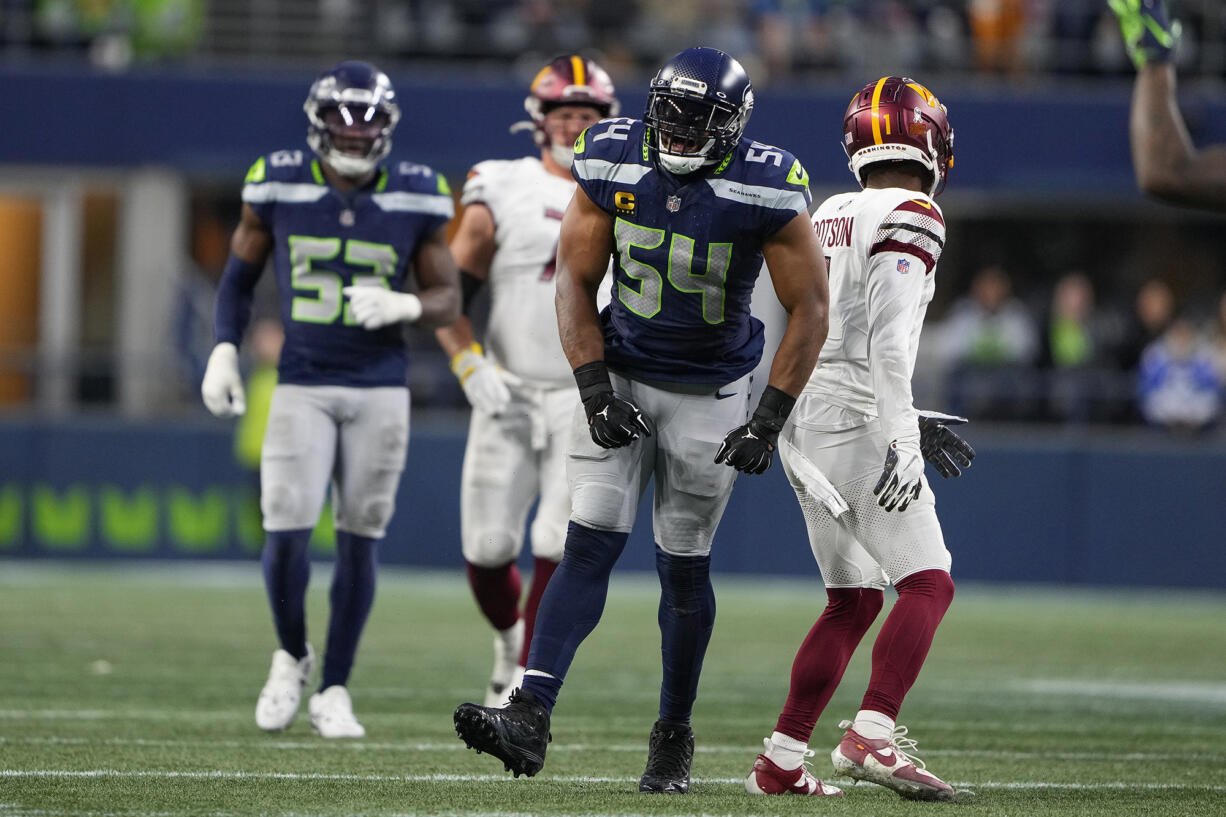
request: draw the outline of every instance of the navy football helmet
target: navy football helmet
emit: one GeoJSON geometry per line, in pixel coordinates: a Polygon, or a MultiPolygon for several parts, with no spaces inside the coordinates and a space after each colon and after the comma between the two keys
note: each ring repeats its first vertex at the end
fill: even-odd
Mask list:
{"type": "Polygon", "coordinates": [[[644,120],[649,129],[648,148],[655,159],[665,170],[677,174],[689,173],[719,161],[737,145],[752,111],[754,102],[753,90],[747,73],[738,61],[721,51],[705,47],[696,47],[682,51],[666,63],[651,81],[644,120]]]}
{"type": "Polygon", "coordinates": [[[339,173],[347,177],[361,177],[373,171],[377,165],[392,149],[391,135],[401,115],[394,90],[388,76],[372,64],[360,61],[344,61],[320,75],[312,85],[303,107],[309,121],[307,141],[313,151],[339,173]]]}
{"type": "Polygon", "coordinates": [[[926,193],[933,196],[940,193],[954,164],[953,150],[954,132],[948,120],[946,107],[925,87],[909,77],[890,76],[869,83],[854,96],[845,112],[842,143],[849,160],[849,167],[863,187],[866,167],[877,162],[917,161],[931,176],[926,193]]]}

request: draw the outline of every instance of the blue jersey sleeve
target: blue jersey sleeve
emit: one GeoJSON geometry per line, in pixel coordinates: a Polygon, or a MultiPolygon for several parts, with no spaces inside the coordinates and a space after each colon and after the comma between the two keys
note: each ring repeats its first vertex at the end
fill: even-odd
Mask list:
{"type": "Polygon", "coordinates": [[[737,160],[729,163],[726,174],[717,170],[709,182],[716,196],[745,204],[753,214],[762,237],[771,236],[801,213],[807,213],[812,202],[807,173],[799,161],[787,150],[743,138],[737,152],[737,160]]]}
{"type": "Polygon", "coordinates": [[[636,184],[653,170],[646,150],[645,127],[641,121],[627,118],[614,118],[600,121],[583,132],[576,142],[572,174],[581,189],[599,207],[614,216],[634,210],[634,192],[626,188],[636,184]]]}
{"type": "Polygon", "coordinates": [[[426,165],[404,161],[392,163],[378,183],[371,199],[383,212],[413,214],[417,215],[420,228],[416,238],[423,239],[448,223],[454,215],[454,202],[449,184],[444,176],[426,165]]]}

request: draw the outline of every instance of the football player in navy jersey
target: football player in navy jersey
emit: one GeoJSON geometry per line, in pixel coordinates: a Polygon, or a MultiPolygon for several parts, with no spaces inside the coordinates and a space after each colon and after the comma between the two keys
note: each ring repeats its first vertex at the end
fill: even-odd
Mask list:
{"type": "Polygon", "coordinates": [[[924,470],[926,459],[945,477],[957,476],[972,461],[974,450],[945,426],[963,419],[915,410],[912,404],[911,378],[927,306],[934,295],[936,272],[945,241],[945,221],[935,200],[953,164],[953,132],[944,107],[929,90],[911,78],[890,76],[869,83],[854,96],[844,115],[842,143],[861,189],[827,198],[813,214],[813,226],[823,245],[830,276],[830,333],[779,443],[782,463],[803,510],[810,545],[824,582],[828,603],[795,655],[786,704],[745,782],[748,793],[841,796],[841,790],[816,778],[806,767],[810,736],[854,652],[882,608],[885,586],[893,584],[899,595],[873,644],[871,675],[858,712],[839,726],[846,731],[831,756],[836,772],[887,787],[912,800],[951,800],[955,790],[928,770],[915,755],[915,742],[896,721],[903,699],[920,672],[936,630],[953,598],[951,563],[924,470]]]}
{"type": "Polygon", "coordinates": [[[1175,204],[1226,212],[1226,145],[1212,145],[1200,150],[1194,146],[1179,108],[1176,93],[1176,72],[1171,60],[1180,35],[1180,24],[1171,17],[1166,0],[1108,0],[1109,5],[1119,18],[1125,46],[1137,69],[1130,115],[1130,130],[1132,157],[1138,185],[1145,193],[1175,204]]]}
{"type": "Polygon", "coordinates": [[[810,201],[805,170],[789,152],[742,136],[754,104],[750,80],[737,60],[713,48],[690,48],[669,60],[651,82],[644,119],[607,118],[579,136],[572,171],[579,187],[565,214],[561,231],[556,304],[562,344],[580,391],[581,406],[575,408],[568,468],[573,503],[563,559],[542,598],[522,686],[503,709],[463,704],[455,711],[456,730],[468,746],[500,758],[512,773],[534,775],[543,765],[552,710],[574,653],[602,615],[610,574],[627,540],[643,490],[654,477],[655,558],[662,591],[659,607],[663,670],[658,719],[653,727],[640,792],[687,793],[694,742],[690,718],[716,608],[709,576],[711,541],[738,472],[761,473],[771,465],[777,436],[813,366],[826,334],[827,282],[821,251],[806,212],[810,201]],[[763,352],[763,325],[750,315],[750,296],[764,260],[789,320],[759,403],[750,416],[750,375],[763,352]],[[612,257],[614,275],[611,305],[597,313],[597,291],[612,257]]]}
{"type": "Polygon", "coordinates": [[[323,737],[362,737],[366,732],[354,716],[347,685],[359,639],[374,598],[377,545],[390,518],[406,454],[409,428],[408,360],[401,324],[446,325],[459,315],[458,271],[446,244],[445,227],[454,210],[446,180],[426,166],[405,162],[384,163],[400,111],[389,77],[368,62],[346,61],[317,77],[305,102],[310,152],[283,149],[258,159],[245,177],[241,218],[217,295],[214,348],[201,386],[205,405],[221,417],[243,414],[245,406],[236,353],[250,316],[253,290],[270,256],[276,278],[285,338],[261,456],[261,505],[266,541],[262,556],[263,573],[280,647],[274,652],[269,677],[258,698],[255,716],[261,730],[284,730],[294,721],[316,657],[307,641],[304,602],[309,576],[308,541],[331,487],[338,554],[330,593],[331,611],[320,683],[308,706],[312,726],[323,737]],[[401,291],[412,267],[417,294],[401,291]]]}

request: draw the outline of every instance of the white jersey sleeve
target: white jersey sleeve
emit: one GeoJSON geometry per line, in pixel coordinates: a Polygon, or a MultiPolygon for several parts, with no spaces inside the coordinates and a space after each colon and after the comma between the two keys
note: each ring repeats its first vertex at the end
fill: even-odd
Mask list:
{"type": "Polygon", "coordinates": [[[935,288],[935,271],[944,243],[944,221],[938,205],[926,195],[895,188],[836,195],[823,203],[814,214],[814,227],[823,248],[830,277],[830,331],[805,391],[819,398],[818,402],[839,410],[821,417],[797,417],[797,423],[827,430],[850,427],[879,417],[886,440],[918,439],[917,417],[912,404],[911,382],[923,320],[935,288]]]}
{"type": "Polygon", "coordinates": [[[554,303],[556,254],[561,220],[577,185],[572,181],[548,173],[537,157],[516,160],[480,162],[470,172],[461,197],[463,205],[482,204],[490,210],[495,224],[495,249],[489,273],[490,315],[484,343],[488,355],[504,369],[535,386],[546,388],[574,385],[570,367],[561,348],[554,303]]]}

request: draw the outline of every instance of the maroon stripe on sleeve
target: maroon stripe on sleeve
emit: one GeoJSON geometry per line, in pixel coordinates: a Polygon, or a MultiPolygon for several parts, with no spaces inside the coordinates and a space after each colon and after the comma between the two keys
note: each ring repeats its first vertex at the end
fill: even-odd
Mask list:
{"type": "Polygon", "coordinates": [[[912,199],[903,202],[895,207],[895,212],[911,212],[920,214],[931,218],[937,222],[943,227],[945,226],[942,214],[939,209],[935,206],[919,200],[912,199]]]}
{"type": "Polygon", "coordinates": [[[876,243],[870,250],[869,256],[883,253],[896,252],[908,254],[918,258],[925,264],[925,275],[932,271],[936,263],[936,259],[927,251],[914,244],[892,239],[886,239],[876,243]]]}

